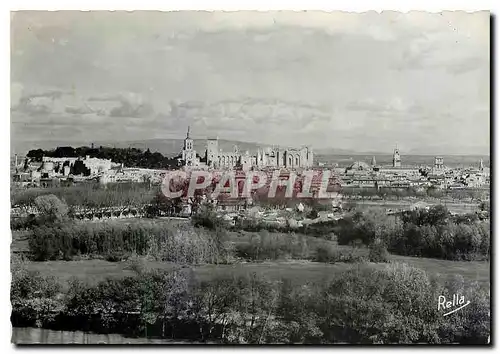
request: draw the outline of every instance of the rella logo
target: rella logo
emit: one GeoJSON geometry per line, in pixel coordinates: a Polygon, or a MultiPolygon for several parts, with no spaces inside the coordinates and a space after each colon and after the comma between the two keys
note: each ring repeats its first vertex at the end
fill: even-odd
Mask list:
{"type": "Polygon", "coordinates": [[[320,199],[335,199],[339,195],[340,183],[334,174],[328,170],[307,170],[300,174],[290,171],[275,170],[271,171],[252,171],[248,172],[236,171],[218,171],[214,172],[202,171],[195,171],[187,172],[182,170],[168,171],[164,178],[161,187],[164,195],[168,198],[192,197],[204,195],[213,199],[224,198],[230,198],[237,199],[258,196],[270,199],[279,197],[280,198],[309,199],[315,198],[320,199]]]}
{"type": "Polygon", "coordinates": [[[438,298],[438,310],[447,311],[443,315],[445,317],[455,312],[464,308],[469,305],[470,305],[471,301],[466,301],[464,296],[457,294],[453,294],[451,301],[441,294],[438,298]]]}

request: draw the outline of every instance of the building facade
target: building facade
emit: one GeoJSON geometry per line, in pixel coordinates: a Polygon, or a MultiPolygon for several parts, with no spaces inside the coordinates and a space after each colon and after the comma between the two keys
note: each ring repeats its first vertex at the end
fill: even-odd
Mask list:
{"type": "Polygon", "coordinates": [[[196,150],[194,150],[193,141],[194,140],[190,138],[190,127],[188,127],[186,138],[184,140],[181,159],[183,163],[185,166],[194,167],[198,166],[200,163],[199,159],[197,156],[196,150]]]}
{"type": "Polygon", "coordinates": [[[58,173],[66,176],[74,172],[75,166],[81,164],[87,171],[89,175],[95,175],[103,173],[111,169],[113,165],[111,159],[103,159],[86,156],[85,158],[71,157],[64,157],[60,158],[43,156],[42,163],[41,172],[49,174],[58,173]]]}
{"type": "Polygon", "coordinates": [[[393,167],[399,168],[400,166],[401,168],[401,157],[398,149],[397,147],[394,151],[393,156],[393,167]]]}
{"type": "Polygon", "coordinates": [[[193,141],[189,136],[189,128],[188,130],[187,137],[184,141],[184,145],[181,154],[182,163],[186,166],[199,167],[205,166],[216,169],[229,169],[238,168],[244,170],[249,170],[253,168],[285,168],[289,169],[308,168],[313,167],[314,159],[314,155],[311,147],[304,147],[297,149],[269,147],[264,149],[259,149],[256,155],[252,155],[247,151],[243,153],[235,145],[232,151],[224,151],[219,148],[219,143],[218,138],[211,138],[207,139],[207,146],[204,158],[204,163],[201,162],[193,148],[193,141]]]}

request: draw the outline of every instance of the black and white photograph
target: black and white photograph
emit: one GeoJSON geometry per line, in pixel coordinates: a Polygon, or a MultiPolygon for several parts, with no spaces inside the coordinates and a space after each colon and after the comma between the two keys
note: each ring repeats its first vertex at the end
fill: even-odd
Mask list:
{"type": "Polygon", "coordinates": [[[11,342],[14,346],[67,344],[218,345],[352,345],[491,345],[491,184],[491,29],[494,20],[490,11],[247,11],[129,11],[19,10],[10,12],[10,308],[11,342]]]}

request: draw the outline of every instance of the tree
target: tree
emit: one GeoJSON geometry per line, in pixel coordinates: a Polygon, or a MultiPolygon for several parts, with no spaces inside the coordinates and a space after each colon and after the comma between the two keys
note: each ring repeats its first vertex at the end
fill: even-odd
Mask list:
{"type": "Polygon", "coordinates": [[[45,151],[41,149],[36,149],[38,150],[30,150],[27,155],[27,157],[32,158],[37,162],[41,162],[44,155],[45,155],[45,151]]]}
{"type": "Polygon", "coordinates": [[[427,217],[426,224],[437,226],[435,225],[441,225],[446,223],[449,213],[448,209],[445,206],[441,205],[437,205],[430,207],[430,208],[427,213],[427,217]]]}
{"type": "Polygon", "coordinates": [[[375,239],[380,239],[389,244],[391,239],[398,236],[401,231],[400,227],[401,225],[395,217],[389,216],[383,211],[379,209],[370,208],[363,212],[357,211],[352,216],[344,218],[344,220],[339,224],[340,228],[339,236],[338,240],[339,244],[348,244],[357,239],[361,240],[366,245],[372,244],[375,239]]]}
{"type": "Polygon", "coordinates": [[[480,209],[482,218],[489,218],[490,216],[490,210],[491,206],[490,205],[490,201],[488,200],[489,201],[484,201],[480,203],[479,208],[480,209]]]}

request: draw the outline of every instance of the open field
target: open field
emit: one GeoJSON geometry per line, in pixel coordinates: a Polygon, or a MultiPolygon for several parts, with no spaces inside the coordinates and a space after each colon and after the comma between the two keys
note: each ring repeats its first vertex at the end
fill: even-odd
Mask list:
{"type": "Polygon", "coordinates": [[[450,212],[458,214],[472,213],[479,210],[479,206],[478,203],[464,202],[465,201],[457,202],[449,202],[429,200],[425,199],[421,200],[414,199],[416,200],[402,200],[398,201],[382,200],[353,200],[352,202],[359,208],[377,208],[392,209],[393,211],[400,210],[406,210],[410,208],[410,206],[418,201],[423,201],[431,206],[441,204],[447,207],[450,212]]]}
{"type": "MultiPolygon", "coordinates": [[[[229,274],[236,275],[250,274],[254,272],[274,280],[287,278],[298,284],[309,282],[318,282],[330,280],[340,273],[352,267],[352,264],[344,263],[329,264],[303,261],[286,261],[278,262],[245,263],[239,263],[228,265],[201,265],[192,267],[195,274],[201,280],[209,279],[219,275],[229,274]]],[[[94,284],[108,277],[115,278],[134,275],[129,262],[109,262],[102,260],[81,260],[77,261],[68,261],[26,262],[27,269],[39,271],[44,276],[52,275],[64,284],[73,277],[94,284]]],[[[490,280],[490,262],[463,262],[396,256],[391,256],[394,261],[408,264],[423,269],[433,276],[441,275],[443,279],[451,279],[459,275],[469,282],[478,282],[485,286],[489,286],[490,280]]],[[[180,266],[172,263],[151,261],[144,261],[144,265],[149,268],[172,269],[180,266]]],[[[362,267],[384,267],[384,264],[365,263],[356,265],[362,267]]]]}
{"type": "MultiPolygon", "coordinates": [[[[218,274],[249,274],[255,272],[273,279],[289,278],[294,281],[301,283],[310,281],[314,282],[327,281],[353,265],[348,263],[329,264],[306,261],[283,261],[268,262],[240,262],[228,265],[207,265],[191,266],[200,279],[208,279],[218,274]]],[[[118,262],[110,262],[97,259],[91,260],[58,261],[36,262],[25,262],[28,269],[40,271],[44,275],[52,275],[64,283],[73,276],[92,283],[97,282],[107,277],[121,277],[135,274],[132,270],[128,269],[130,263],[126,261],[118,262]]],[[[488,287],[490,280],[490,262],[451,261],[436,259],[391,255],[392,261],[405,263],[422,269],[434,275],[440,274],[448,280],[456,276],[462,276],[469,281],[476,281],[488,287]]],[[[313,254],[316,242],[331,243],[340,251],[349,252],[364,256],[368,255],[368,249],[364,248],[353,249],[352,247],[339,245],[332,241],[306,236],[305,237],[313,254]]],[[[11,249],[12,253],[23,253],[28,251],[27,231],[13,231],[11,249]]],[[[248,243],[252,235],[257,234],[252,232],[241,232],[228,231],[229,240],[235,244],[248,243]]],[[[146,267],[169,269],[180,266],[172,263],[153,261],[144,261],[146,267]]],[[[185,223],[185,220],[155,219],[153,223],[185,223]]],[[[383,267],[383,264],[363,263],[359,267],[383,267]]],[[[138,222],[134,219],[125,219],[106,222],[131,223],[138,222]]]]}

